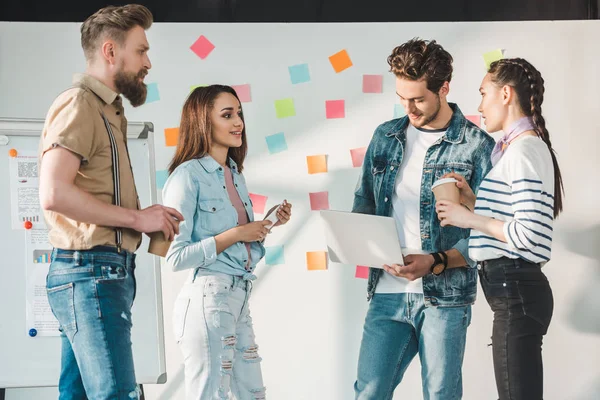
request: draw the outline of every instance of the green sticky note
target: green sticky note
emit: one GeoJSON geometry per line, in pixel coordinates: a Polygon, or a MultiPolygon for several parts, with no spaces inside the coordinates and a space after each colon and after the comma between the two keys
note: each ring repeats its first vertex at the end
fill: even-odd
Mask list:
{"type": "Polygon", "coordinates": [[[276,100],[275,103],[276,114],[277,118],[284,118],[296,115],[295,110],[294,103],[292,98],[285,98],[287,99],[276,100]]]}
{"type": "Polygon", "coordinates": [[[483,58],[485,62],[486,66],[486,70],[489,70],[490,66],[491,63],[495,61],[499,60],[503,58],[503,54],[502,49],[497,49],[483,54],[483,58]]]}
{"type": "Polygon", "coordinates": [[[200,85],[195,85],[191,86],[190,91],[191,92],[195,89],[199,87],[205,87],[209,85],[203,84],[200,85]]]}

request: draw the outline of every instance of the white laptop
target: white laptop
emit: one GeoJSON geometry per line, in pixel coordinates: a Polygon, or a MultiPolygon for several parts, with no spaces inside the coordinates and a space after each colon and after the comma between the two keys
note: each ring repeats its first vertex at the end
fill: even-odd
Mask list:
{"type": "Polygon", "coordinates": [[[378,216],[340,211],[322,210],[320,212],[324,223],[326,240],[328,249],[328,257],[331,262],[380,268],[385,264],[403,264],[403,258],[395,221],[392,217],[378,216]]]}

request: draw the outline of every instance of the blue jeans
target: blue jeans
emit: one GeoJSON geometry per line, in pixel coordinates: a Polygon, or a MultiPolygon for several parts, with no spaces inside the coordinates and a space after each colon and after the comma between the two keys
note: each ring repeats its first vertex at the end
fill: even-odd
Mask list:
{"type": "Polygon", "coordinates": [[[401,381],[408,366],[416,354],[420,356],[423,394],[425,400],[454,400],[462,398],[462,366],[466,340],[466,332],[471,320],[471,306],[445,307],[425,307],[423,294],[408,293],[386,294],[376,293],[371,301],[365,322],[358,364],[358,377],[354,386],[357,400],[383,400],[392,399],[394,391],[401,381]]]}
{"type": "Polygon", "coordinates": [[[77,251],[53,249],[50,268],[47,278],[47,289],[49,304],[60,325],[62,344],[61,373],[59,383],[59,400],[102,400],[139,399],[139,391],[135,378],[131,340],[131,309],[135,295],[135,255],[128,252],[117,253],[115,248],[108,247],[97,247],[91,250],[77,251]]]}

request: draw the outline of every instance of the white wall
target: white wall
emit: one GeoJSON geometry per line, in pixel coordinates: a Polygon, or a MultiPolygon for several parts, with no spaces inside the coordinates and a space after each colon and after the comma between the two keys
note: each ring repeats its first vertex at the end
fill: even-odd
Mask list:
{"type": "MultiPolygon", "coordinates": [[[[367,145],[377,124],[392,117],[395,99],[394,80],[385,61],[393,47],[415,36],[437,39],[455,58],[455,71],[449,99],[458,103],[465,114],[476,114],[479,98],[477,90],[484,73],[482,53],[498,48],[506,48],[506,57],[523,56],[540,69],[546,81],[546,99],[543,109],[561,165],[567,194],[564,213],[556,224],[553,259],[545,268],[555,295],[554,319],[544,343],[546,400],[589,400],[600,397],[600,300],[594,293],[600,285],[600,213],[597,208],[600,185],[595,175],[599,170],[599,82],[600,58],[596,50],[600,21],[573,22],[334,24],[155,24],[148,33],[153,67],[146,82],[158,82],[161,100],[126,112],[130,120],[153,121],[156,127],[157,168],[165,169],[175,148],[163,146],[162,129],[177,126],[182,105],[191,85],[209,83],[252,84],[252,102],[244,104],[250,150],[245,172],[251,192],[270,196],[268,205],[287,197],[294,205],[294,216],[289,225],[270,236],[268,245],[285,244],[286,265],[260,267],[251,306],[270,399],[307,400],[352,399],[361,330],[367,306],[365,294],[366,281],[354,278],[354,267],[331,265],[328,271],[308,272],[305,265],[305,251],[326,250],[318,215],[310,210],[307,192],[329,190],[331,209],[349,210],[359,170],[352,168],[348,149],[367,145]],[[307,175],[306,155],[329,154],[329,174],[307,175]],[[384,94],[362,94],[362,74],[384,74],[384,94]],[[264,136],[283,131],[287,137],[289,151],[273,155],[268,154],[264,136]],[[345,47],[355,66],[336,75],[327,58],[345,47]],[[217,48],[203,61],[188,49],[201,33],[210,39],[217,48]],[[273,100],[294,97],[297,116],[285,119],[276,119],[273,100]],[[312,81],[292,86],[287,66],[308,62],[312,81]],[[346,119],[325,120],[324,101],[346,99],[346,119]]],[[[0,23],[0,117],[43,117],[54,96],[69,85],[72,72],[84,69],[77,24],[0,23]]],[[[490,342],[492,315],[481,293],[474,309],[463,370],[465,399],[495,399],[490,342]]],[[[172,303],[185,277],[165,269],[163,277],[168,378],[166,385],[146,385],[147,399],[183,399],[181,359],[170,328],[172,303]]],[[[421,399],[419,363],[415,360],[394,398],[421,399]]],[[[7,400],[52,398],[53,390],[45,389],[7,390],[7,400]]]]}

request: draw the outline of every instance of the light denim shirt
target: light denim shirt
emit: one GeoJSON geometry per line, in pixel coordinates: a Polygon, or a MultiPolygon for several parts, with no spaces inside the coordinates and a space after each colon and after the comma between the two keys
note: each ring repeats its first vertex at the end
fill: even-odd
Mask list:
{"type": "MultiPolygon", "coordinates": [[[[421,192],[420,225],[422,249],[428,253],[457,249],[465,259],[471,268],[458,268],[448,269],[439,276],[428,274],[423,277],[424,302],[428,306],[457,306],[472,304],[475,300],[477,288],[476,283],[477,276],[476,263],[468,257],[468,244],[469,230],[451,226],[441,227],[435,209],[435,199],[431,190],[432,183],[451,171],[463,175],[475,193],[491,166],[490,154],[495,144],[494,139],[464,117],[458,106],[449,102],[453,114],[446,132],[442,138],[427,150],[421,178],[421,192]]],[[[382,123],[376,130],[366,152],[361,175],[355,193],[352,212],[386,216],[390,216],[392,211],[391,205],[397,173],[402,162],[406,143],[406,129],[409,123],[408,116],[382,123]]],[[[383,269],[371,268],[367,288],[367,299],[372,299],[378,281],[383,269]]]]}
{"type": "MultiPolygon", "coordinates": [[[[259,242],[251,242],[250,272],[244,268],[248,260],[248,250],[243,242],[237,242],[217,255],[215,236],[238,225],[238,215],[228,196],[224,175],[225,171],[210,155],[198,159],[190,160],[179,165],[166,181],[163,191],[163,205],[177,209],[185,219],[179,224],[179,231],[169,249],[166,259],[174,271],[193,269],[193,275],[197,268],[252,279],[256,277],[251,273],[265,254],[264,246],[259,242]]],[[[254,221],[252,205],[243,175],[238,171],[237,164],[229,158],[229,165],[232,172],[234,185],[244,205],[250,222],[254,221]]]]}

